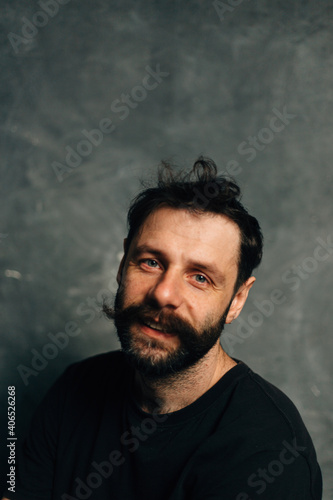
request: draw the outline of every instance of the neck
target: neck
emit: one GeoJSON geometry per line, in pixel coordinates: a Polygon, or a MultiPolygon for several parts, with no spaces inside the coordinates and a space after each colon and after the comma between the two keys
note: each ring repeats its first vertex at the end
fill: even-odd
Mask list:
{"type": "Polygon", "coordinates": [[[151,379],[146,377],[137,371],[135,377],[135,397],[141,408],[146,412],[169,413],[182,409],[195,401],[217,383],[220,378],[236,364],[223,350],[219,342],[211,351],[194,366],[178,374],[168,378],[158,379],[151,379]]]}

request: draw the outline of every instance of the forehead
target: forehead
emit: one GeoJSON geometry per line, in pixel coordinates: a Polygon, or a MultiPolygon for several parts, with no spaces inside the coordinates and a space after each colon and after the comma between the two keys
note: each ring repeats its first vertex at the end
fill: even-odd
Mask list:
{"type": "Polygon", "coordinates": [[[238,262],[240,245],[240,231],[238,225],[222,214],[205,213],[192,213],[185,209],[176,209],[169,207],[161,207],[150,214],[145,221],[133,241],[135,246],[144,245],[171,253],[175,252],[184,258],[195,259],[209,258],[237,266],[238,262]]]}

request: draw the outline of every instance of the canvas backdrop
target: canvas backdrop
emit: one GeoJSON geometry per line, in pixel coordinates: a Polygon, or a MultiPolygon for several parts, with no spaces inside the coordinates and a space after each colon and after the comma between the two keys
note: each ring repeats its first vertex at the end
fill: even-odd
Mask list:
{"type": "Polygon", "coordinates": [[[1,335],[1,489],[5,486],[7,470],[7,386],[16,386],[16,437],[22,441],[34,409],[54,380],[72,362],[119,347],[112,324],[100,313],[103,296],[113,297],[116,287],[115,277],[122,252],[122,242],[126,232],[126,213],[131,198],[140,191],[140,179],[153,180],[160,160],[165,158],[183,167],[190,166],[200,153],[214,158],[221,172],[232,174],[244,191],[243,204],[260,220],[265,238],[264,258],[241,318],[226,328],[222,342],[227,351],[283,390],[296,403],[314,441],[325,479],[325,500],[333,499],[332,458],[333,403],[332,398],[332,293],[333,229],[332,225],[333,89],[333,6],[331,1],[228,0],[224,2],[116,0],[112,2],[79,0],[52,0],[38,1],[0,0],[1,37],[1,165],[0,225],[1,335]]]}

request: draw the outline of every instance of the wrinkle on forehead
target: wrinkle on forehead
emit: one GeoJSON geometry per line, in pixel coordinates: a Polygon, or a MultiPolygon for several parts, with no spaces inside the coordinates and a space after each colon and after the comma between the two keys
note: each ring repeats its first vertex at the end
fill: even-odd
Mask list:
{"type": "Polygon", "coordinates": [[[218,250],[222,252],[224,257],[238,265],[240,246],[240,231],[237,224],[224,215],[207,212],[199,213],[195,212],[191,212],[185,209],[177,209],[169,207],[161,207],[150,214],[147,218],[137,235],[137,241],[141,239],[142,235],[148,238],[151,245],[160,241],[162,232],[164,233],[163,240],[168,233],[169,235],[168,240],[173,240],[184,241],[183,249],[190,254],[192,249],[200,254],[205,252],[205,248],[212,250],[218,250]]]}

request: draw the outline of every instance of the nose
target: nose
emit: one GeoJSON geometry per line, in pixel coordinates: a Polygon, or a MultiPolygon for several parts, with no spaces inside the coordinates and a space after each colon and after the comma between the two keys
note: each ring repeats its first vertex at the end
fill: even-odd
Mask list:
{"type": "Polygon", "coordinates": [[[182,280],[178,273],[174,268],[174,270],[168,269],[162,274],[158,277],[158,279],[148,293],[148,297],[153,304],[160,308],[165,307],[169,307],[174,309],[178,308],[181,304],[183,299],[182,294],[182,280]]]}

